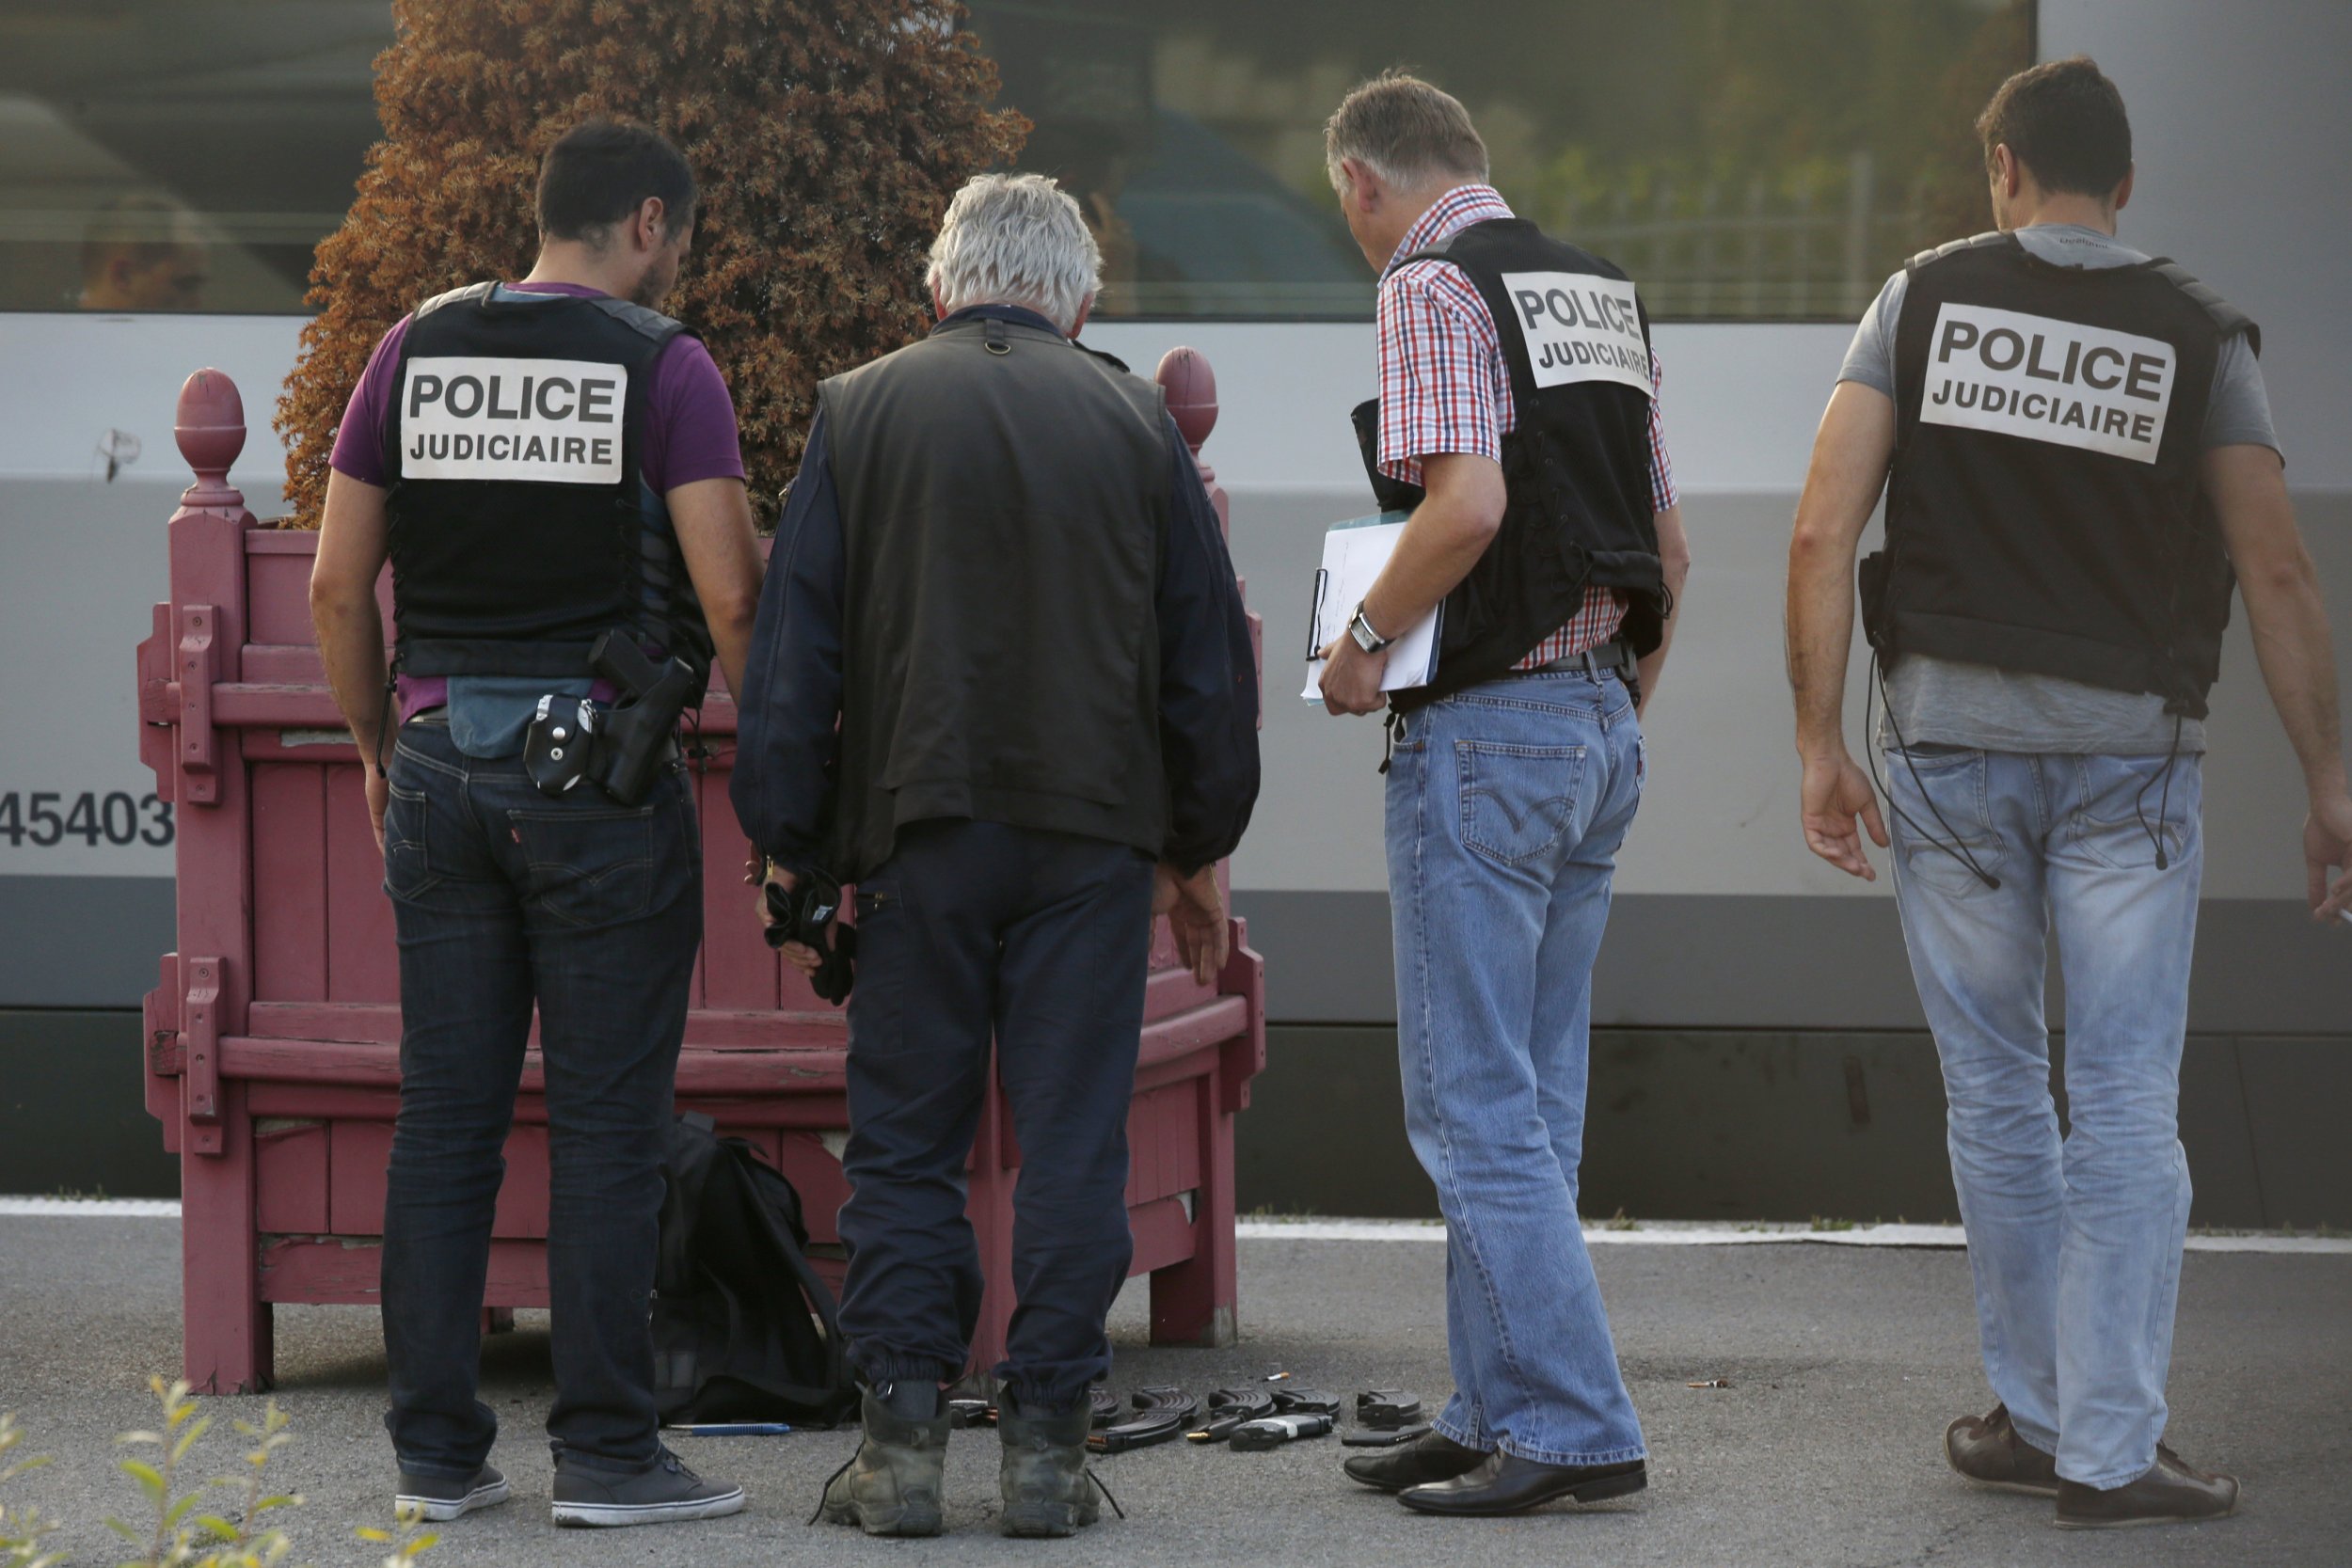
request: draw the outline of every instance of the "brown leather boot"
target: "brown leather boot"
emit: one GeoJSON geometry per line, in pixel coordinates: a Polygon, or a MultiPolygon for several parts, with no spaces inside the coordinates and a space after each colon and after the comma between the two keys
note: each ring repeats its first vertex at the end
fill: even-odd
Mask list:
{"type": "Polygon", "coordinates": [[[2199,1471],[2185,1465],[2172,1451],[2159,1444],[2156,1462],[2142,1477],[2119,1488],[2103,1490],[2062,1479],[2058,1486],[2056,1523],[2061,1528],[2096,1528],[2200,1522],[2234,1513],[2241,1491],[2235,1478],[2199,1471]]]}
{"type": "Polygon", "coordinates": [[[1944,1437],[1947,1461],[1953,1470],[1982,1486],[2042,1497],[2057,1497],[2059,1485],[2053,1455],[2031,1445],[2018,1433],[2004,1404],[1997,1404],[1986,1417],[1965,1416],[1950,1423],[1944,1437]]]}

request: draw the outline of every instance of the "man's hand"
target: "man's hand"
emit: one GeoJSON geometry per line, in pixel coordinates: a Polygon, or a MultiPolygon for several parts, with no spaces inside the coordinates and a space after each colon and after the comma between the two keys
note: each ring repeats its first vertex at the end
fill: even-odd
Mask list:
{"type": "MultiPolygon", "coordinates": [[[[772,928],[782,923],[768,902],[767,886],[773,885],[788,895],[797,887],[797,878],[793,873],[780,866],[771,865],[755,901],[755,912],[763,927],[772,928]]],[[[798,941],[787,941],[778,950],[787,961],[804,974],[813,974],[821,965],[822,958],[816,950],[798,941]]]]}
{"type": "Polygon", "coordinates": [[[1861,828],[1866,826],[1872,843],[1884,849],[1890,843],[1870,780],[1850,755],[1842,751],[1833,755],[1804,759],[1800,810],[1805,841],[1814,853],[1852,876],[1873,882],[1877,874],[1861,848],[1861,828]]]}
{"type": "Polygon", "coordinates": [[[2340,794],[2314,801],[2304,829],[2303,847],[2307,869],[2307,895],[2316,921],[2334,920],[2352,908],[2352,795],[2340,794]],[[2341,873],[2330,887],[2329,870],[2341,873]]]}
{"type": "Polygon", "coordinates": [[[1319,683],[1327,712],[1345,716],[1374,713],[1387,703],[1382,686],[1388,651],[1366,653],[1350,634],[1343,632],[1320,653],[1326,664],[1319,683]]]}
{"type": "Polygon", "coordinates": [[[389,792],[388,776],[375,766],[372,757],[364,760],[364,790],[370,819],[380,857],[386,853],[385,821],[389,804],[389,792]]]}
{"type": "Polygon", "coordinates": [[[1152,911],[1154,917],[1166,913],[1182,959],[1199,984],[1213,985],[1230,953],[1231,930],[1213,863],[1187,877],[1163,862],[1155,868],[1152,911]]]}

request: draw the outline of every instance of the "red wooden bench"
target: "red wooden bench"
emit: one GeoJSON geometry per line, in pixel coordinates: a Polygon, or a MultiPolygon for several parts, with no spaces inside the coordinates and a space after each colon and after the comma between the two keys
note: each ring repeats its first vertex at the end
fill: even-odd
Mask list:
{"type": "MultiPolygon", "coordinates": [[[[169,524],[170,595],[138,651],[140,752],[176,812],[178,945],[146,1001],[147,1104],[183,1164],[184,1372],[200,1392],[254,1391],[270,1384],[274,1303],[371,1304],[376,1300],[385,1171],[397,1098],[400,1023],[393,920],[363,801],[358,758],[323,679],[306,599],[316,534],[259,528],[227,476],[246,439],[241,400],[229,378],[207,369],[190,377],[179,400],[177,442],[198,477],[169,524]]],[[[836,1212],[847,1192],[838,1159],[845,1132],[845,1015],[818,1001],[760,939],[740,871],[746,849],[726,794],[735,710],[721,688],[702,713],[701,733],[719,752],[695,779],[705,834],[706,939],[677,1074],[677,1102],[754,1141],[801,1189],[820,1266],[839,1274],[836,1212]]],[[[1263,1061],[1263,966],[1237,921],[1232,958],[1212,989],[1180,970],[1164,929],[1155,947],[1130,1128],[1135,1274],[1150,1273],[1153,1341],[1227,1345],[1235,1332],[1233,1122],[1263,1061]]],[[[535,1052],[525,1069],[496,1222],[485,1307],[494,1323],[516,1307],[546,1305],[547,1124],[535,1052]]],[[[993,1085],[972,1157],[969,1209],[989,1280],[974,1359],[984,1370],[1000,1355],[1010,1311],[1011,1197],[1021,1157],[993,1085]]],[[[1216,417],[1214,384],[1199,356],[1180,348],[1160,368],[1196,453],[1216,417]]]]}

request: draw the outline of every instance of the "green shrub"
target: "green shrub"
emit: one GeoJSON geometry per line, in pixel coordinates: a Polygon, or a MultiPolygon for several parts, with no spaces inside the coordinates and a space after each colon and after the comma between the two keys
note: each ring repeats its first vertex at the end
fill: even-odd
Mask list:
{"type": "MultiPolygon", "coordinates": [[[[154,1450],[154,1458],[125,1458],[119,1466],[136,1485],[151,1515],[136,1527],[114,1517],[105,1523],[140,1553],[119,1568],[277,1568],[293,1546],[285,1530],[262,1521],[304,1502],[298,1494],[271,1492],[268,1472],[272,1458],[291,1441],[291,1419],[270,1400],[257,1423],[234,1418],[232,1427],[248,1441],[242,1474],[214,1477],[182,1492],[183,1475],[193,1451],[213,1425],[213,1418],[200,1414],[187,1382],[150,1378],[162,1420],[157,1430],[121,1433],[117,1445],[154,1450]],[[236,1497],[233,1513],[202,1511],[206,1497],[224,1493],[236,1497]]],[[[44,1541],[60,1527],[29,1510],[13,1509],[0,1498],[0,1568],[58,1568],[64,1554],[41,1549],[44,1541]]],[[[399,1511],[393,1528],[359,1528],[359,1539],[389,1547],[382,1568],[410,1568],[438,1537],[423,1529],[421,1510],[413,1504],[399,1511]]],[[[8,1457],[24,1440],[12,1412],[0,1412],[0,1486],[51,1462],[46,1456],[8,1457]]]]}

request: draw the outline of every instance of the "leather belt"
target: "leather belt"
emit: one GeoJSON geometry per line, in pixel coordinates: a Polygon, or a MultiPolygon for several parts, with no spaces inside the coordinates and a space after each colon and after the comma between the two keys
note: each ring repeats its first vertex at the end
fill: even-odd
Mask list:
{"type": "Polygon", "coordinates": [[[1506,672],[1512,677],[1561,673],[1580,673],[1596,677],[1605,671],[1616,671],[1629,675],[1637,667],[1637,658],[1629,643],[1621,640],[1614,641],[1536,666],[1506,672]]]}

